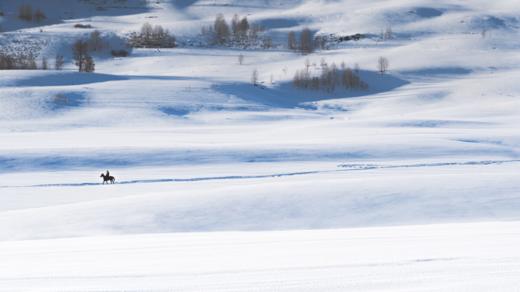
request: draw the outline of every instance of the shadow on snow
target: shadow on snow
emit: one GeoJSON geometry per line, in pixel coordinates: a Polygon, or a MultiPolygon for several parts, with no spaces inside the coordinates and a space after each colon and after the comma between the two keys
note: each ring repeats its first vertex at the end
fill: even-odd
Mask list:
{"type": "Polygon", "coordinates": [[[309,103],[325,100],[346,98],[359,97],[390,91],[397,88],[408,84],[409,82],[394,76],[386,74],[382,75],[376,72],[370,71],[361,71],[358,76],[369,85],[369,90],[349,90],[337,87],[336,91],[330,92],[323,90],[305,90],[295,88],[291,83],[287,82],[273,87],[257,86],[247,83],[230,83],[214,85],[213,89],[221,93],[235,96],[241,99],[272,107],[287,108],[304,107],[313,108],[309,103]]]}
{"type": "Polygon", "coordinates": [[[44,86],[69,86],[90,84],[114,81],[139,80],[161,80],[165,81],[186,80],[196,79],[196,78],[168,76],[144,75],[117,75],[97,73],[86,73],[66,71],[59,72],[47,73],[44,75],[37,75],[22,79],[17,80],[10,86],[22,86],[26,87],[37,86],[43,87],[44,86]]]}

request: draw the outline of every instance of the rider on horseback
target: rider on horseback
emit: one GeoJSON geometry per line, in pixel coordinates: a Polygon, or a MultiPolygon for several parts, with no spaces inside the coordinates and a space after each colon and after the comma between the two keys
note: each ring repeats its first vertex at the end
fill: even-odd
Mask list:
{"type": "Polygon", "coordinates": [[[111,177],[110,174],[108,170],[107,169],[106,174],[102,173],[100,176],[102,179],[103,177],[103,184],[108,183],[114,184],[115,183],[115,179],[112,175],[111,177]]]}

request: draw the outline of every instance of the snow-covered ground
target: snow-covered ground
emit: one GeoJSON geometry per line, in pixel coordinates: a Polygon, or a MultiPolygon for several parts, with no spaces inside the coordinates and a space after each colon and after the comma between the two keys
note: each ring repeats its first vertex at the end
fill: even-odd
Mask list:
{"type": "Polygon", "coordinates": [[[520,225],[516,223],[471,223],[421,226],[278,232],[227,232],[144,235],[10,242],[0,243],[0,291],[473,291],[518,291],[520,287],[518,276],[520,272],[520,225]]]}
{"type": "Polygon", "coordinates": [[[515,221],[520,219],[520,98],[520,7],[513,1],[400,0],[342,1],[267,0],[119,1],[24,1],[44,10],[49,18],[40,23],[17,20],[19,0],[0,1],[0,49],[43,48],[42,54],[53,54],[94,29],[121,35],[138,30],[143,23],[161,24],[177,35],[181,47],[173,49],[135,49],[128,58],[96,57],[96,73],[78,73],[69,58],[64,71],[0,71],[0,291],[207,291],[216,290],[369,291],[408,290],[479,291],[520,289],[514,278],[520,262],[515,246],[520,239],[515,221]],[[235,12],[265,26],[276,46],[269,50],[181,46],[198,40],[201,26],[210,24],[217,13],[223,13],[229,21],[235,12]],[[360,76],[370,85],[367,91],[303,91],[292,88],[292,76],[308,61],[314,71],[323,60],[360,68],[360,76]],[[307,27],[320,34],[367,34],[368,38],[355,42],[346,42],[306,56],[285,50],[287,32],[307,27]],[[379,55],[389,58],[390,70],[382,76],[375,71],[379,55]],[[101,186],[99,175],[109,168],[118,184],[101,186]],[[394,38],[380,41],[379,34],[391,26],[394,38]],[[262,87],[251,86],[250,78],[256,68],[262,87]],[[92,29],[74,29],[76,23],[92,25],[92,29]],[[245,57],[242,65],[237,61],[240,54],[245,57]]]}

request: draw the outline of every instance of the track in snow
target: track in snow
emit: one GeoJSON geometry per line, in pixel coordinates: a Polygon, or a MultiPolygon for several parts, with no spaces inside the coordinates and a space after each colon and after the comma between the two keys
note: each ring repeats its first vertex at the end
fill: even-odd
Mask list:
{"type": "MultiPolygon", "coordinates": [[[[477,161],[455,162],[422,163],[412,164],[389,165],[369,164],[341,164],[337,166],[341,169],[327,170],[320,170],[296,172],[290,172],[273,174],[257,175],[246,175],[242,176],[238,175],[207,177],[179,178],[147,179],[137,180],[128,180],[115,183],[120,185],[135,184],[166,183],[185,182],[213,181],[224,180],[264,179],[269,178],[288,177],[341,172],[358,171],[381,169],[394,169],[413,168],[436,167],[465,166],[480,166],[516,163],[520,162],[520,159],[514,159],[512,160],[485,160],[477,161]]],[[[102,185],[102,183],[92,183],[74,183],[40,184],[21,186],[7,186],[9,185],[0,186],[0,188],[26,188],[49,187],[74,187],[97,186],[102,185]]]]}

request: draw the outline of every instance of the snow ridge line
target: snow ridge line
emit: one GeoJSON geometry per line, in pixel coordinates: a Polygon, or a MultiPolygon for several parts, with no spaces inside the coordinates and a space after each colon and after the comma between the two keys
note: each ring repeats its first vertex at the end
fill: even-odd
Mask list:
{"type": "MultiPolygon", "coordinates": [[[[380,169],[418,168],[429,167],[456,166],[474,166],[507,164],[520,162],[520,159],[514,159],[512,160],[485,160],[477,161],[455,162],[422,163],[414,164],[388,165],[366,164],[341,164],[337,166],[343,169],[306,171],[259,175],[250,175],[242,176],[238,175],[226,176],[204,177],[184,178],[145,179],[143,180],[132,180],[117,182],[118,185],[135,184],[160,183],[189,182],[209,181],[218,180],[231,180],[254,179],[259,179],[296,176],[342,172],[357,171],[380,169]]],[[[40,187],[73,187],[96,186],[102,185],[102,183],[64,183],[62,184],[41,184],[22,186],[0,186],[0,188],[33,188],[40,187]]]]}

